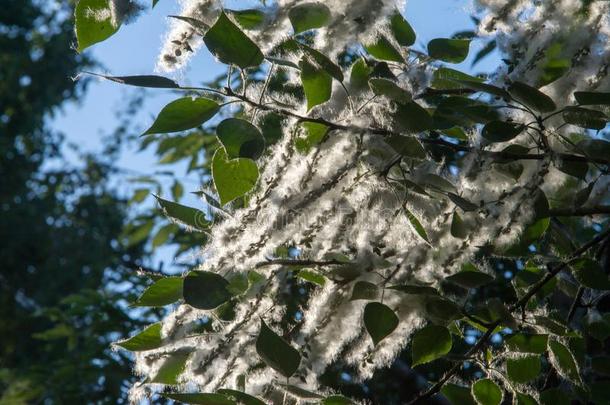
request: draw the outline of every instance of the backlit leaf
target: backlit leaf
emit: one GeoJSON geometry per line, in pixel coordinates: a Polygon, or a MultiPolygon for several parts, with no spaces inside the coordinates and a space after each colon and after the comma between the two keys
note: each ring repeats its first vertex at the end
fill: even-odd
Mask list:
{"type": "Polygon", "coordinates": [[[368,333],[371,337],[375,346],[386,337],[392,333],[396,328],[398,326],[399,320],[394,311],[382,303],[376,302],[370,302],[365,306],[364,313],[364,324],[368,333]]]}
{"type": "Polygon", "coordinates": [[[430,362],[448,354],[452,347],[452,339],[449,331],[445,326],[429,325],[420,330],[415,333],[412,339],[412,367],[430,362]]]}
{"type": "Polygon", "coordinates": [[[258,354],[267,365],[280,373],[287,378],[293,375],[300,365],[301,357],[298,351],[287,342],[268,327],[262,319],[260,325],[260,331],[256,343],[256,349],[258,354]]]}
{"type": "Polygon", "coordinates": [[[203,38],[206,45],[211,53],[219,59],[222,63],[236,65],[243,69],[260,65],[264,58],[262,52],[256,44],[242,32],[240,28],[231,21],[223,11],[215,23],[205,34],[203,38]]]}
{"type": "Polygon", "coordinates": [[[174,101],[165,106],[161,111],[153,124],[143,135],[152,134],[178,132],[198,127],[213,117],[219,111],[219,106],[215,101],[204,98],[197,98],[185,97],[174,101]]]}
{"type": "Polygon", "coordinates": [[[183,296],[186,303],[194,308],[206,310],[211,310],[216,308],[229,300],[232,296],[228,288],[230,283],[224,278],[218,274],[206,271],[192,271],[184,278],[183,287],[183,296]]]}

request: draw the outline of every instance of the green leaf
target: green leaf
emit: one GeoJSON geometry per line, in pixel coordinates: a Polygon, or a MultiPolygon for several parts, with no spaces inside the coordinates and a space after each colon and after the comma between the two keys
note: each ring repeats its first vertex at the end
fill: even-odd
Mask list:
{"type": "Polygon", "coordinates": [[[265,403],[261,400],[256,397],[250,395],[243,392],[231,389],[219,389],[216,394],[221,394],[227,397],[236,401],[241,405],[265,405],[265,403]]]}
{"type": "Polygon", "coordinates": [[[364,46],[366,50],[370,55],[379,60],[393,61],[400,63],[404,63],[404,60],[401,54],[384,35],[379,35],[373,43],[364,46]]]}
{"type": "Polygon", "coordinates": [[[555,339],[548,339],[548,349],[551,356],[551,360],[553,365],[560,375],[576,384],[581,384],[579,372],[577,364],[573,355],[569,348],[555,339]]]}
{"type": "Polygon", "coordinates": [[[469,388],[461,386],[454,384],[449,383],[444,385],[441,389],[442,395],[446,397],[452,405],[476,405],[469,388]]]}
{"type": "Polygon", "coordinates": [[[519,333],[511,336],[506,339],[506,345],[510,350],[525,353],[530,353],[541,354],[545,352],[547,348],[548,335],[542,334],[537,334],[519,333]]]}
{"type": "Polygon", "coordinates": [[[75,11],[75,24],[76,36],[78,44],[77,51],[82,52],[91,45],[101,42],[108,38],[117,32],[119,28],[119,22],[113,21],[109,0],[80,0],[76,6],[75,11]]]}
{"type": "Polygon", "coordinates": [[[515,397],[514,399],[515,405],[538,405],[538,402],[530,395],[517,392],[515,393],[515,397]]]}
{"type": "Polygon", "coordinates": [[[430,41],[427,47],[429,56],[436,59],[451,63],[459,63],[465,60],[468,55],[470,43],[470,40],[460,39],[437,38],[430,41]]]}
{"type": "Polygon", "coordinates": [[[601,159],[606,161],[610,161],[610,142],[600,139],[586,139],[577,143],[576,151],[580,152],[584,152],[588,157],[596,159],[601,159]]]}
{"type": "Polygon", "coordinates": [[[381,341],[395,330],[398,325],[399,320],[394,311],[382,303],[376,302],[370,302],[365,306],[364,313],[364,324],[367,331],[371,337],[375,346],[381,341]]]}
{"type": "Polygon", "coordinates": [[[148,195],[149,195],[150,191],[149,189],[145,188],[141,189],[139,189],[135,190],[134,194],[130,200],[129,199],[129,203],[139,203],[145,200],[148,195]]]}
{"type": "Polygon", "coordinates": [[[289,10],[288,15],[290,21],[296,34],[312,29],[323,27],[331,21],[331,13],[328,7],[321,3],[314,3],[297,4],[289,10]]]}
{"type": "Polygon", "coordinates": [[[505,90],[496,86],[468,79],[453,79],[464,87],[479,92],[484,92],[496,96],[500,97],[503,99],[510,100],[510,94],[505,90]]]}
{"type": "Polygon", "coordinates": [[[307,60],[307,58],[303,58],[299,63],[301,70],[301,80],[307,101],[307,111],[311,110],[312,108],[329,100],[332,92],[332,77],[323,69],[318,67],[307,60]]]}
{"type": "Polygon", "coordinates": [[[390,28],[393,35],[397,42],[401,45],[406,47],[410,46],[414,44],[416,39],[416,34],[411,26],[399,12],[395,12],[390,19],[390,28]]]}
{"type": "Polygon", "coordinates": [[[426,109],[425,109],[415,102],[410,102],[397,104],[394,119],[401,130],[410,133],[418,133],[432,128],[433,123],[432,118],[426,109]]]}
{"type": "Polygon", "coordinates": [[[451,226],[450,231],[451,231],[451,235],[457,238],[464,239],[468,236],[468,230],[466,226],[461,218],[457,212],[454,212],[453,214],[451,226]]]}
{"type": "Polygon", "coordinates": [[[158,307],[168,305],[177,301],[182,298],[183,294],[182,291],[183,279],[180,277],[165,277],[158,280],[146,289],[143,293],[133,305],[134,306],[151,307],[158,307]]]}
{"type": "Polygon", "coordinates": [[[357,91],[361,91],[369,87],[368,83],[369,77],[373,70],[366,62],[364,58],[360,58],[351,66],[350,81],[350,89],[357,91]]]}
{"type": "Polygon", "coordinates": [[[535,88],[524,83],[516,81],[509,86],[508,91],[513,98],[534,110],[543,113],[553,112],[557,108],[553,100],[547,95],[535,88]]]}
{"type": "Polygon", "coordinates": [[[575,92],[574,96],[578,104],[583,105],[610,105],[610,93],[606,92],[575,92]]]}
{"type": "Polygon", "coordinates": [[[218,274],[205,271],[192,271],[184,278],[183,287],[183,296],[186,303],[194,308],[206,310],[211,310],[216,308],[230,299],[232,295],[228,288],[230,283],[224,278],[218,274]]]}
{"type": "Polygon", "coordinates": [[[240,158],[249,158],[255,160],[263,153],[265,145],[265,141],[262,134],[258,128],[247,121],[236,118],[230,118],[222,121],[218,126],[216,130],[218,138],[221,143],[224,147],[229,159],[240,158]]]}
{"type": "Polygon", "coordinates": [[[415,231],[423,240],[429,243],[430,243],[426,232],[425,229],[419,220],[405,207],[404,208],[407,218],[415,231]]]}
{"type": "Polygon", "coordinates": [[[213,26],[204,35],[203,39],[209,51],[223,63],[236,65],[243,69],[250,67],[255,67],[261,64],[264,58],[262,53],[258,46],[240,30],[238,26],[233,23],[223,11],[213,26]]]}
{"type": "Polygon", "coordinates": [[[584,128],[600,130],[605,128],[608,118],[603,112],[579,107],[566,107],[564,110],[562,115],[565,122],[577,126],[584,128]]]}
{"type": "Polygon", "coordinates": [[[455,89],[464,87],[471,88],[467,86],[463,86],[462,82],[467,83],[480,83],[483,79],[478,78],[450,68],[441,67],[434,71],[431,86],[436,89],[455,89]]]}
{"type": "Polygon", "coordinates": [[[167,241],[172,234],[176,232],[179,228],[175,224],[171,223],[167,224],[161,228],[159,230],[156,234],[152,240],[152,244],[153,248],[159,247],[167,241]]]}
{"type": "Polygon", "coordinates": [[[474,288],[478,288],[482,286],[490,283],[494,281],[494,277],[488,274],[484,273],[480,271],[461,271],[444,279],[467,289],[474,288]]]}
{"type": "Polygon", "coordinates": [[[438,291],[432,287],[424,285],[414,284],[404,284],[400,285],[397,285],[386,287],[390,289],[413,295],[438,295],[438,291]]]}
{"type": "Polygon", "coordinates": [[[111,81],[125,85],[150,88],[163,88],[170,89],[181,87],[174,81],[165,77],[154,75],[121,76],[111,76],[89,72],[84,72],[111,81]]]}
{"type": "Polygon", "coordinates": [[[384,96],[391,100],[401,103],[411,102],[412,98],[411,93],[404,89],[398,86],[394,81],[384,78],[371,78],[369,81],[369,85],[374,94],[380,96],[384,96]]]}
{"type": "Polygon", "coordinates": [[[455,303],[447,299],[437,296],[427,296],[425,306],[426,315],[433,321],[439,323],[447,322],[461,318],[461,310],[455,303]]]}
{"type": "Polygon", "coordinates": [[[480,405],[499,405],[501,402],[503,397],[503,393],[499,386],[494,382],[490,379],[482,379],[475,382],[472,386],[472,394],[476,401],[480,405]]]}
{"type": "Polygon", "coordinates": [[[393,135],[386,138],[386,142],[400,155],[408,158],[419,159],[425,159],[427,156],[426,152],[422,145],[417,138],[410,136],[393,135]]]}
{"type": "Polygon", "coordinates": [[[145,351],[155,349],[162,346],[161,329],[161,323],[156,323],[149,326],[139,333],[128,339],[116,343],[116,345],[130,351],[145,351]]]}
{"type": "Polygon", "coordinates": [[[303,280],[322,286],[324,286],[326,282],[326,278],[321,274],[312,270],[305,269],[301,269],[297,274],[297,277],[303,280]]]}
{"type": "Polygon", "coordinates": [[[375,284],[365,281],[357,281],[354,285],[352,290],[352,294],[350,299],[351,301],[363,299],[364,300],[373,300],[378,298],[379,294],[379,288],[375,284]]]}
{"type": "Polygon", "coordinates": [[[231,295],[236,296],[244,294],[248,290],[249,286],[249,281],[247,273],[236,273],[228,277],[229,285],[228,283],[227,289],[231,295]]]}
{"type": "Polygon", "coordinates": [[[516,383],[523,384],[533,380],[539,376],[541,369],[541,361],[539,355],[529,355],[521,357],[508,358],[506,362],[506,368],[509,379],[516,383]]]}
{"type": "Polygon", "coordinates": [[[254,188],[258,179],[259,173],[255,162],[249,159],[243,158],[229,160],[227,156],[224,148],[219,148],[214,155],[212,162],[212,175],[216,189],[219,195],[221,205],[224,205],[244,195],[254,188]]]}
{"type": "Polygon", "coordinates": [[[260,27],[263,23],[265,19],[265,14],[262,10],[255,9],[233,10],[225,9],[225,12],[229,14],[236,20],[239,25],[245,29],[255,29],[260,27]]]}
{"type": "Polygon", "coordinates": [[[299,367],[301,359],[300,353],[286,341],[269,328],[261,318],[260,331],[256,343],[256,349],[258,354],[267,365],[280,373],[287,378],[293,375],[299,367]]]}
{"type": "Polygon", "coordinates": [[[295,147],[297,151],[303,154],[307,154],[315,146],[323,141],[329,129],[327,125],[313,122],[301,122],[299,125],[300,128],[299,135],[295,140],[295,147]]]}
{"type": "Polygon", "coordinates": [[[344,78],[343,73],[340,67],[333,62],[325,55],[315,49],[301,43],[298,43],[299,48],[306,54],[317,64],[331,76],[340,82],[343,82],[344,78]]]}
{"type": "Polygon", "coordinates": [[[514,138],[518,135],[525,129],[524,125],[517,123],[501,121],[491,121],[485,125],[482,131],[481,135],[486,139],[491,142],[505,142],[510,140],[514,138]]]}
{"type": "Polygon", "coordinates": [[[452,339],[449,331],[445,326],[429,325],[418,331],[414,334],[412,341],[412,367],[422,364],[428,363],[444,356],[449,353],[452,347],[452,339]]]}
{"type": "Polygon", "coordinates": [[[465,212],[475,211],[475,210],[479,209],[479,206],[473,203],[454,193],[451,192],[447,194],[447,196],[451,201],[465,212]]]}
{"type": "Polygon", "coordinates": [[[143,135],[162,133],[178,132],[198,127],[213,117],[219,111],[219,106],[215,101],[204,98],[199,98],[185,97],[174,101],[165,106],[161,111],[153,124],[143,135]]]}
{"type": "Polygon", "coordinates": [[[226,396],[222,394],[206,393],[174,393],[176,394],[162,393],[163,396],[169,399],[187,404],[202,405],[239,405],[236,401],[230,399],[226,396]]]}
{"type": "Polygon", "coordinates": [[[186,364],[191,353],[179,352],[177,353],[173,353],[161,366],[150,382],[171,385],[178,384],[178,377],[184,372],[186,364]]]}
{"type": "Polygon", "coordinates": [[[539,395],[540,405],[571,405],[571,396],[565,391],[559,388],[553,388],[541,391],[539,395]]]}
{"type": "Polygon", "coordinates": [[[202,230],[209,228],[209,221],[205,218],[205,214],[204,212],[194,208],[186,206],[155,196],[157,201],[167,216],[181,223],[194,228],[202,230]]]}
{"type": "Polygon", "coordinates": [[[600,264],[595,260],[588,258],[579,258],[570,265],[572,269],[574,276],[583,286],[597,290],[610,290],[610,279],[600,264]]]}

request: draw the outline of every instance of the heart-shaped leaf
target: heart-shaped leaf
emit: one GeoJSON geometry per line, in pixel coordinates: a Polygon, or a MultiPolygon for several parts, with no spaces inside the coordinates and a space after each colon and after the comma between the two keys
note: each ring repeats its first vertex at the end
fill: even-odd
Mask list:
{"type": "Polygon", "coordinates": [[[229,281],[218,274],[206,271],[191,271],[185,278],[183,284],[183,296],[186,303],[195,308],[206,310],[211,310],[216,308],[230,299],[233,296],[229,290],[229,281]]]}
{"type": "Polygon", "coordinates": [[[449,331],[445,326],[429,325],[418,331],[414,335],[412,341],[412,367],[422,364],[428,363],[444,356],[452,349],[452,339],[449,331]]]}
{"type": "Polygon", "coordinates": [[[523,384],[528,382],[537,378],[541,370],[541,363],[540,356],[536,355],[528,355],[526,356],[509,358],[506,362],[506,368],[509,379],[517,383],[523,384]]]}
{"type": "Polygon", "coordinates": [[[382,340],[394,331],[398,325],[399,320],[395,313],[390,308],[383,304],[378,302],[372,302],[367,304],[364,310],[364,324],[368,333],[371,337],[375,346],[382,340]]]}
{"type": "Polygon", "coordinates": [[[503,397],[503,393],[499,386],[495,382],[490,379],[482,379],[475,382],[472,386],[472,394],[475,399],[479,405],[499,405],[502,401],[503,397]]]}
{"type": "Polygon", "coordinates": [[[242,32],[240,28],[229,19],[227,15],[223,12],[212,27],[206,32],[203,39],[210,52],[218,58],[222,63],[236,65],[243,69],[260,65],[263,61],[264,57],[258,46],[242,32]]]}
{"type": "Polygon", "coordinates": [[[301,69],[301,79],[307,102],[307,111],[311,110],[312,108],[329,100],[332,92],[332,77],[323,69],[310,62],[307,58],[303,58],[300,62],[299,65],[301,69]]]}
{"type": "Polygon", "coordinates": [[[248,158],[228,159],[224,148],[219,148],[214,155],[212,162],[212,175],[216,189],[219,195],[221,205],[224,205],[244,195],[253,189],[258,179],[259,173],[255,162],[248,158]]]}
{"type": "Polygon", "coordinates": [[[216,130],[218,138],[224,147],[229,159],[240,158],[258,159],[264,150],[265,142],[262,134],[258,128],[247,121],[236,118],[230,118],[221,122],[218,126],[216,130]]]}

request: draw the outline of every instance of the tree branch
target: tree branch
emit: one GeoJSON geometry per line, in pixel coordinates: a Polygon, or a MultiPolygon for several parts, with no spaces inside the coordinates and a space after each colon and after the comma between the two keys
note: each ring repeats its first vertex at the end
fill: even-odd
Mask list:
{"type": "MultiPolygon", "coordinates": [[[[439,138],[418,138],[420,142],[430,145],[444,146],[458,152],[479,153],[500,160],[542,160],[548,158],[551,154],[555,157],[566,161],[596,163],[604,165],[610,165],[610,161],[608,160],[564,153],[549,152],[541,154],[515,153],[500,151],[487,151],[465,145],[455,144],[439,138]]],[[[364,132],[383,136],[404,135],[403,133],[383,128],[367,127],[361,127],[336,123],[322,118],[310,117],[301,115],[289,110],[258,103],[244,95],[238,94],[229,88],[225,88],[226,96],[236,98],[260,110],[269,111],[294,118],[300,121],[318,123],[326,126],[333,130],[364,132]]]]}
{"type": "Polygon", "coordinates": [[[347,263],[341,261],[335,260],[319,261],[309,260],[283,259],[275,259],[262,262],[260,262],[255,265],[255,268],[267,267],[276,265],[291,266],[319,266],[338,265],[342,265],[347,263]]]}

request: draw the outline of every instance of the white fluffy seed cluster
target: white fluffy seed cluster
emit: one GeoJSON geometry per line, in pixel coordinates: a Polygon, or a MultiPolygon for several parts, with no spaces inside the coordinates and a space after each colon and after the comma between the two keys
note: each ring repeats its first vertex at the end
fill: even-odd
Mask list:
{"type": "MultiPolygon", "coordinates": [[[[352,366],[361,380],[371,376],[375,369],[389,365],[424,321],[422,304],[416,296],[386,290],[383,302],[395,311],[401,322],[391,336],[374,346],[362,323],[364,300],[350,301],[351,290],[356,281],[397,284],[417,281],[435,283],[458,270],[464,262],[471,261],[481,246],[507,247],[514,243],[533,218],[532,195],[540,188],[558,187],[566,181],[564,175],[553,168],[550,159],[523,163],[523,172],[517,180],[498,171],[498,166],[481,154],[469,153],[457,174],[431,161],[418,166],[410,173],[414,180],[424,182],[431,174],[440,175],[454,184],[457,194],[472,202],[484,204],[478,212],[459,212],[470,231],[466,239],[455,238],[450,234],[451,217],[457,206],[445,198],[432,198],[415,193],[405,194],[379,175],[395,155],[381,136],[358,130],[331,131],[327,139],[304,156],[294,149],[295,138],[301,135],[296,120],[286,120],[283,137],[259,163],[261,173],[258,186],[247,207],[238,210],[213,228],[211,239],[202,252],[205,262],[201,269],[225,275],[248,272],[269,258],[279,246],[294,245],[302,249],[304,259],[321,260],[338,252],[351,258],[350,276],[342,283],[340,270],[322,287],[317,287],[302,310],[302,323],[287,335],[303,355],[299,369],[290,382],[310,390],[320,390],[318,379],[337,358],[352,366]],[[423,240],[407,217],[404,207],[421,221],[430,242],[423,240]]],[[[282,297],[287,291],[286,267],[271,266],[258,269],[268,280],[237,304],[234,321],[217,323],[214,333],[195,333],[198,322],[211,314],[182,305],[163,320],[164,347],[137,354],[136,374],[152,378],[169,354],[179,351],[191,352],[185,371],[181,376],[181,391],[213,392],[219,388],[236,388],[241,375],[247,375],[246,391],[258,395],[272,396],[274,382],[285,380],[261,361],[254,348],[261,318],[281,335],[285,334],[277,328],[285,314],[282,297]]],[[[480,25],[480,34],[497,36],[503,52],[515,63],[511,73],[500,67],[496,80],[522,80],[533,84],[543,76],[544,58],[537,54],[556,41],[562,41],[561,53],[573,62],[570,73],[542,89],[560,104],[570,103],[571,91],[606,86],[608,2],[593,2],[579,19],[575,19],[580,1],[510,1],[480,0],[485,16],[480,25]]],[[[385,29],[385,18],[399,6],[388,0],[332,1],[325,2],[331,9],[334,21],[315,37],[316,46],[332,55],[385,29]],[[354,21],[360,17],[366,20],[364,31],[354,21]]],[[[391,127],[390,106],[380,100],[357,110],[371,94],[347,101],[342,88],[335,87],[331,101],[312,112],[329,120],[361,127],[380,126],[391,127]]],[[[275,5],[276,22],[265,32],[251,35],[269,45],[290,34],[285,15],[295,1],[281,0],[275,5]]],[[[209,22],[220,8],[214,0],[184,1],[184,12],[209,22]]],[[[428,69],[410,67],[400,74],[400,85],[410,90],[425,88],[428,69]]],[[[163,50],[172,53],[173,38],[184,37],[192,41],[195,33],[182,23],[176,23],[163,50]]],[[[132,388],[133,402],[162,386],[145,384],[132,388]]],[[[523,145],[534,146],[526,134],[514,140],[523,145]]],[[[478,148],[483,141],[475,134],[471,145],[478,148]]],[[[511,113],[513,119],[526,120],[531,117],[511,113]]],[[[487,263],[477,263],[484,271],[487,263]]]]}

